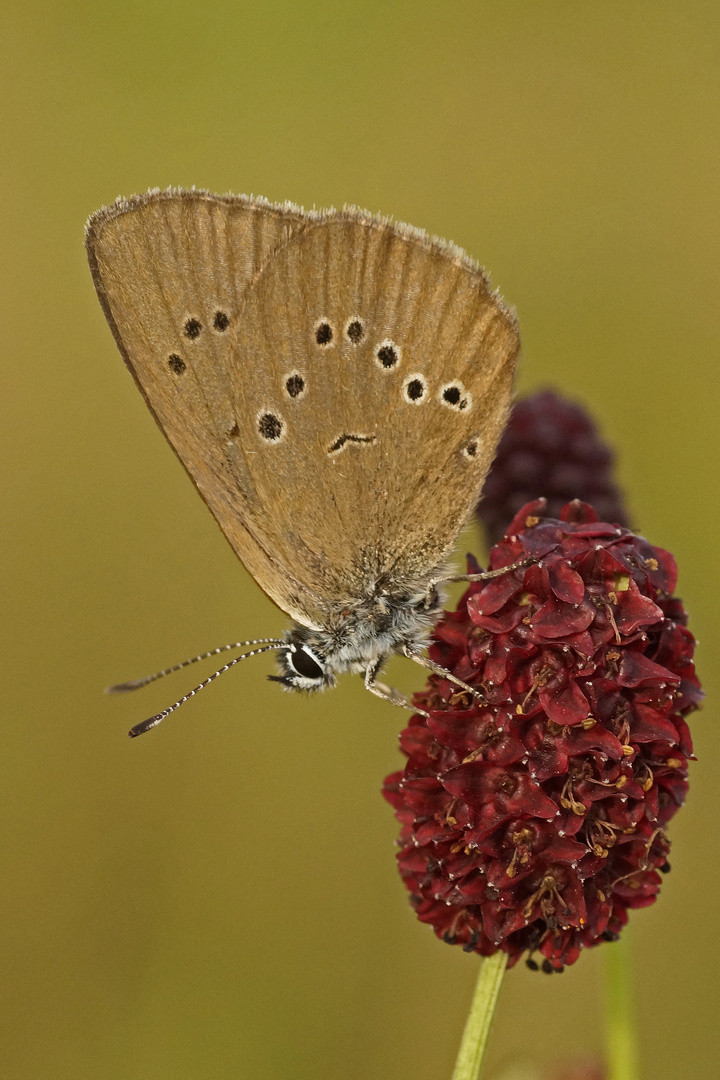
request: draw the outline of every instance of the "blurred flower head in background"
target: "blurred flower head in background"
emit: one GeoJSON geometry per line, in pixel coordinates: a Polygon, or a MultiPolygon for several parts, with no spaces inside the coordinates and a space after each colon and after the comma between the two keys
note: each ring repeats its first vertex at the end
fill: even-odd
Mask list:
{"type": "Polygon", "coordinates": [[[577,498],[592,505],[600,520],[627,526],[629,521],[620,491],[613,477],[614,452],[602,439],[590,414],[580,405],[563,397],[551,389],[521,398],[515,405],[500,443],[492,469],[486,481],[478,511],[491,545],[502,539],[509,524],[522,506],[541,495],[547,499],[546,514],[555,518],[567,502],[577,498]]]}

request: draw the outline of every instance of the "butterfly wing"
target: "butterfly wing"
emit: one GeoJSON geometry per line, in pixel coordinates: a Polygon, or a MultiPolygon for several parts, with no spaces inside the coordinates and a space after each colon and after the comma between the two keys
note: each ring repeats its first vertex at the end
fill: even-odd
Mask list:
{"type": "Polygon", "coordinates": [[[418,233],[350,210],[307,226],[272,256],[247,291],[237,329],[237,363],[233,371],[239,442],[257,451],[247,462],[255,491],[262,492],[274,554],[310,592],[323,598],[330,611],[368,593],[377,584],[401,590],[422,584],[447,554],[478,497],[506,419],[519,340],[515,321],[479,268],[458,249],[418,233]]]}
{"type": "Polygon", "coordinates": [[[518,342],[514,321],[477,266],[455,248],[428,239],[424,234],[352,211],[312,216],[291,206],[180,191],[153,193],[99,212],[88,223],[88,252],[98,293],[119,346],[154,415],[240,558],[277,605],[308,626],[324,626],[329,612],[383,582],[407,585],[426,576],[448,551],[478,495],[506,415],[518,342]]]}
{"type": "Polygon", "coordinates": [[[117,201],[94,214],[87,224],[86,247],[96,290],[118,346],[153,415],[240,558],[260,583],[279,582],[269,593],[286,610],[301,587],[273,557],[272,538],[262,533],[262,499],[254,488],[236,432],[233,369],[238,362],[234,330],[246,288],[271,253],[316,217],[288,204],[278,206],[245,197],[217,197],[201,191],[168,189],[117,201]]]}

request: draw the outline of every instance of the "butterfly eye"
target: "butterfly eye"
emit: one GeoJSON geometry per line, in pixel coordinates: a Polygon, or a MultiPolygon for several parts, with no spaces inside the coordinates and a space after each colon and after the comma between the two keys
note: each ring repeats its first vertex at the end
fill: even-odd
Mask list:
{"type": "Polygon", "coordinates": [[[287,660],[289,665],[296,673],[304,678],[315,680],[321,680],[324,676],[324,669],[313,655],[304,645],[291,651],[287,655],[287,660]]]}

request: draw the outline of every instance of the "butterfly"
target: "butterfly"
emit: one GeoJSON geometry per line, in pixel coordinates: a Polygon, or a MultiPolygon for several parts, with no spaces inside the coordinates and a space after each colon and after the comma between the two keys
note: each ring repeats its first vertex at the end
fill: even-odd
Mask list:
{"type": "Polygon", "coordinates": [[[119,200],[93,214],[86,226],[86,247],[96,291],[118,347],[151,412],[237,555],[267,595],[294,621],[282,637],[233,643],[148,677],[109,688],[116,692],[132,689],[223,650],[260,645],[236,658],[169,708],[131,729],[131,736],[147,731],[219,674],[248,656],[271,650],[277,652],[280,674],[272,677],[288,690],[316,690],[333,685],[341,672],[363,673],[367,689],[387,701],[413,708],[401,695],[377,681],[382,665],[391,654],[401,653],[477,695],[477,691],[432,662],[422,651],[444,601],[443,582],[468,578],[450,575],[448,559],[461,528],[478,499],[508,413],[520,339],[515,318],[478,265],[459,248],[415,228],[353,208],[308,212],[290,203],[169,188],[119,200]]]}

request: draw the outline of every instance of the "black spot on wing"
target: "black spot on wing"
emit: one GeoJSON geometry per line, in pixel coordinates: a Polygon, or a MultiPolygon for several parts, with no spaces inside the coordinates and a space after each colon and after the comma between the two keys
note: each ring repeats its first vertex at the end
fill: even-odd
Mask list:
{"type": "Polygon", "coordinates": [[[258,431],[262,438],[271,442],[275,442],[279,440],[282,435],[284,426],[282,419],[273,413],[267,412],[260,415],[258,419],[258,431]]]}
{"type": "Polygon", "coordinates": [[[285,388],[288,395],[292,398],[296,398],[302,395],[305,389],[306,384],[302,376],[297,373],[294,373],[287,378],[285,384],[285,388]]]}
{"type": "Polygon", "coordinates": [[[405,382],[403,390],[405,398],[409,403],[416,404],[420,404],[424,399],[427,389],[427,384],[425,378],[419,373],[411,376],[405,382]]]}
{"type": "Polygon", "coordinates": [[[315,338],[318,345],[325,347],[329,346],[333,339],[333,329],[330,323],[326,319],[322,319],[316,324],[315,331],[315,338]]]}
{"type": "Polygon", "coordinates": [[[347,323],[345,331],[347,338],[355,345],[359,344],[364,336],[364,328],[360,319],[356,318],[352,318],[347,323]]]}
{"type": "Polygon", "coordinates": [[[461,382],[447,384],[440,390],[440,402],[453,410],[460,411],[470,410],[472,401],[471,393],[465,391],[461,382]]]}
{"type": "Polygon", "coordinates": [[[398,346],[392,341],[386,339],[377,346],[375,352],[375,358],[378,365],[382,369],[386,371],[392,370],[399,363],[401,354],[398,346]]]}

